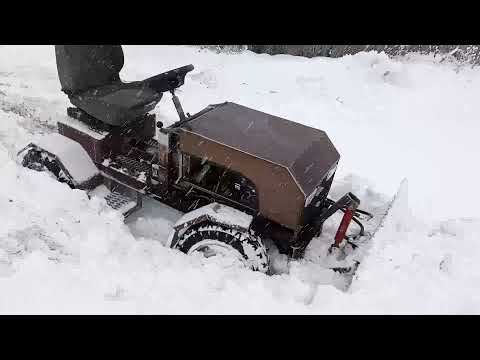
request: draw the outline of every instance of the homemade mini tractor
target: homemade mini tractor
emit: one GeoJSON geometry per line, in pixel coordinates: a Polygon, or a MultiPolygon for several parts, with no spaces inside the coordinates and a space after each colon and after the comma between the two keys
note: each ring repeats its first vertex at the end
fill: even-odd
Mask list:
{"type": "MultiPolygon", "coordinates": [[[[350,192],[336,201],[327,198],[340,156],[325,132],[230,102],[208,106],[194,115],[185,114],[174,91],[184,84],[186,74],[195,69],[191,64],[139,81],[127,83],[121,81],[119,74],[123,66],[124,58],[121,46],[100,45],[96,46],[57,45],[55,49],[58,73],[63,92],[67,94],[73,107],[67,109],[68,117],[58,123],[58,133],[48,135],[37,143],[31,143],[19,152],[20,162],[26,167],[39,171],[48,171],[59,181],[88,192],[89,196],[103,196],[107,204],[127,216],[141,207],[143,196],[148,196],[186,213],[174,226],[168,245],[185,253],[201,252],[206,256],[220,255],[233,257],[251,269],[267,272],[269,268],[265,240],[273,241],[280,252],[294,258],[302,257],[305,249],[312,239],[320,235],[324,222],[338,211],[344,213],[331,247],[332,251],[357,248],[356,240],[365,234],[361,220],[372,217],[369,213],[359,210],[360,200],[350,192]],[[166,128],[151,113],[166,91],[170,93],[180,119],[166,128]],[[346,235],[352,220],[359,230],[353,235],[346,235]]],[[[354,271],[354,266],[333,269],[341,272],[354,271]]]]}

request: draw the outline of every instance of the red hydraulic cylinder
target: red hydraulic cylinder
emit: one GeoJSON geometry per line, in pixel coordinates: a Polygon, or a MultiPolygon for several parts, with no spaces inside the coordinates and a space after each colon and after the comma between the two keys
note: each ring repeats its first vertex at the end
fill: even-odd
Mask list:
{"type": "Polygon", "coordinates": [[[345,237],[346,232],[355,212],[355,207],[353,206],[349,206],[345,212],[337,231],[336,235],[335,236],[335,242],[333,246],[338,248],[341,243],[345,237]]]}

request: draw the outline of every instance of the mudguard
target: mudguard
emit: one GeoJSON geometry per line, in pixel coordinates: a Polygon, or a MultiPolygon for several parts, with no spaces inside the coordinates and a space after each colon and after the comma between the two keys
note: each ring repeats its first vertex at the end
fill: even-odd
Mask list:
{"type": "Polygon", "coordinates": [[[185,214],[176,222],[170,235],[166,245],[169,247],[174,247],[184,232],[191,226],[204,222],[208,222],[225,225],[233,229],[241,230],[247,232],[253,219],[252,216],[231,207],[217,203],[211,203],[211,204],[201,207],[185,214]]]}
{"type": "Polygon", "coordinates": [[[33,149],[38,150],[50,158],[55,159],[63,172],[65,177],[73,184],[75,188],[84,189],[90,188],[93,184],[95,179],[99,177],[100,173],[88,154],[81,145],[74,141],[57,133],[54,133],[43,136],[40,140],[35,143],[31,143],[17,153],[18,158],[21,163],[26,154],[33,149]]]}

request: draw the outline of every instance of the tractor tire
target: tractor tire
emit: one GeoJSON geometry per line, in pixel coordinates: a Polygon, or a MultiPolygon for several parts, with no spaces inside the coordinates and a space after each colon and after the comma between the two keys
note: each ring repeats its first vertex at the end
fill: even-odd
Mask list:
{"type": "Polygon", "coordinates": [[[195,252],[202,252],[206,258],[215,255],[231,256],[236,258],[248,268],[255,271],[266,273],[269,267],[269,263],[267,255],[267,250],[260,238],[249,232],[233,229],[225,225],[210,223],[203,223],[187,229],[175,246],[175,248],[187,254],[191,254],[195,252]]]}
{"type": "Polygon", "coordinates": [[[59,182],[68,184],[71,188],[75,188],[72,180],[68,178],[62,170],[57,160],[53,158],[44,152],[35,148],[31,148],[23,157],[21,161],[22,166],[36,171],[43,172],[48,172],[59,182]]]}

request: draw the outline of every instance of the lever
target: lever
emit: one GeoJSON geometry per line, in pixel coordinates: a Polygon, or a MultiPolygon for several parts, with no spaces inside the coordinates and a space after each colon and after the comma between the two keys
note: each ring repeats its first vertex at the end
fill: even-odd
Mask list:
{"type": "Polygon", "coordinates": [[[175,95],[174,90],[171,90],[172,98],[173,104],[174,102],[175,107],[180,119],[180,121],[185,121],[186,119],[186,117],[180,102],[177,96],[175,95]]]}

